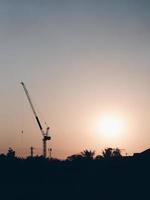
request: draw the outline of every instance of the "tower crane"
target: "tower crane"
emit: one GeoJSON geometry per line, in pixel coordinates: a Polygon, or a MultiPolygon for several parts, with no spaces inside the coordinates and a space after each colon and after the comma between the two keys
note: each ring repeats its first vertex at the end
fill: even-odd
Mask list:
{"type": "Polygon", "coordinates": [[[49,129],[50,129],[47,125],[46,131],[44,131],[38,116],[36,112],[32,102],[28,91],[24,83],[22,81],[21,84],[24,90],[30,105],[33,112],[35,118],[39,127],[43,137],[42,142],[43,140],[43,155],[46,159],[47,151],[47,141],[51,139],[52,138],[48,135],[49,133],[49,129]]]}

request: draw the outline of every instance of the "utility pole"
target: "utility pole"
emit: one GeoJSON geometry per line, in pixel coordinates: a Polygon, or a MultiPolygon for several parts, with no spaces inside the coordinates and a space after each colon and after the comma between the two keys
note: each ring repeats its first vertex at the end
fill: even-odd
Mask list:
{"type": "Polygon", "coordinates": [[[49,159],[53,158],[52,157],[52,148],[48,148],[49,154],[49,159]]]}
{"type": "Polygon", "coordinates": [[[30,154],[31,152],[30,156],[33,157],[34,155],[34,150],[35,148],[31,146],[30,149],[30,154]]]}

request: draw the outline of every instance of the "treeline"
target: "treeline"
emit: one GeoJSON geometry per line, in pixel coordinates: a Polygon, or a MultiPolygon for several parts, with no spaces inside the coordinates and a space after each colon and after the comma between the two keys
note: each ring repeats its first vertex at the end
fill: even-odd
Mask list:
{"type": "Polygon", "coordinates": [[[41,156],[22,158],[17,158],[13,149],[9,148],[8,153],[0,155],[0,187],[1,189],[0,198],[2,194],[6,197],[2,199],[34,199],[38,200],[49,199],[55,200],[56,199],[68,199],[72,200],[77,199],[89,199],[93,200],[102,199],[102,200],[125,199],[145,199],[145,195],[149,197],[150,165],[150,155],[144,156],[121,156],[121,149],[106,148],[101,155],[96,156],[94,151],[89,150],[85,150],[79,154],[72,155],[64,160],[54,159],[56,158],[46,159],[41,156]]]}
{"type": "MultiPolygon", "coordinates": [[[[105,148],[103,152],[102,150],[102,155],[99,155],[95,156],[95,151],[89,150],[85,150],[79,154],[75,154],[67,157],[66,161],[71,161],[88,160],[98,160],[103,158],[107,159],[112,158],[120,158],[122,157],[121,150],[118,148],[106,148],[106,150],[105,148]]],[[[10,159],[26,159],[24,158],[16,157],[16,152],[11,148],[9,148],[7,154],[6,152],[6,156],[5,154],[0,154],[0,158],[3,159],[5,158],[10,159]]],[[[31,156],[27,157],[27,159],[32,158],[37,158],[41,159],[44,157],[40,156],[31,156]]],[[[54,160],[58,160],[60,159],[53,158],[49,158],[49,160],[54,161],[54,160]]]]}

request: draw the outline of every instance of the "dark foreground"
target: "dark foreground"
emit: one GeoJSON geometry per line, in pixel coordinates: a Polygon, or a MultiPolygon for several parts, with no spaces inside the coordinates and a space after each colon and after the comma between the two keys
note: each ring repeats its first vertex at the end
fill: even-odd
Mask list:
{"type": "Polygon", "coordinates": [[[24,200],[28,200],[32,199],[39,200],[71,199],[69,200],[80,199],[102,200],[123,199],[150,199],[150,156],[146,157],[128,157],[104,159],[104,158],[93,160],[83,159],[79,160],[69,161],[47,160],[41,157],[37,158],[20,159],[14,158],[9,158],[1,156],[0,159],[0,199],[9,200],[17,199],[24,200]]]}

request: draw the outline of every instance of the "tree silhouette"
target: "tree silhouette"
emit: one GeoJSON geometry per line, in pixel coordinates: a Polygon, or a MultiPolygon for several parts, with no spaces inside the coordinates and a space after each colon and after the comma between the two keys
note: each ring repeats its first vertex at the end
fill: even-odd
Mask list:
{"type": "Polygon", "coordinates": [[[95,158],[95,160],[98,160],[103,159],[103,156],[101,155],[97,155],[95,158]]]}
{"type": "Polygon", "coordinates": [[[7,157],[10,158],[15,158],[15,151],[11,148],[9,147],[7,154],[7,157]]]}
{"type": "Polygon", "coordinates": [[[109,158],[113,157],[113,149],[111,148],[106,148],[102,153],[103,157],[105,158],[109,158]]]}
{"type": "Polygon", "coordinates": [[[109,158],[116,157],[122,157],[121,152],[122,151],[118,148],[112,149],[114,148],[106,148],[102,153],[103,157],[107,159],[109,158]]]}
{"type": "Polygon", "coordinates": [[[117,148],[113,150],[113,157],[122,157],[121,152],[122,151],[118,148],[117,148]]]}
{"type": "Polygon", "coordinates": [[[82,159],[83,158],[82,155],[78,154],[73,154],[75,155],[72,155],[68,157],[67,158],[68,161],[78,161],[82,159]]]}
{"type": "Polygon", "coordinates": [[[87,150],[83,150],[85,151],[81,152],[82,157],[89,160],[93,160],[94,159],[95,151],[87,150]]]}

